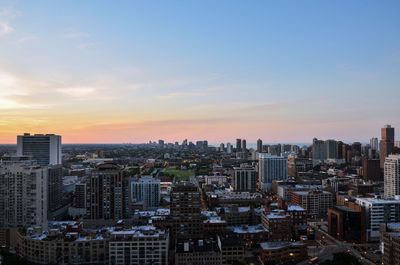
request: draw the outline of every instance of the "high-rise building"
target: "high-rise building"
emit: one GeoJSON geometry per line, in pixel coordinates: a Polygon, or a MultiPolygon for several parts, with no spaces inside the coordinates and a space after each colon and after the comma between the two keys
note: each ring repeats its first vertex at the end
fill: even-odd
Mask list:
{"type": "Polygon", "coordinates": [[[312,158],[313,160],[322,161],[326,159],[326,146],[324,141],[323,140],[319,140],[316,138],[313,139],[312,150],[312,158]]]}
{"type": "Polygon", "coordinates": [[[362,144],[359,142],[354,142],[351,147],[351,151],[352,157],[360,157],[362,154],[362,144]]]}
{"type": "Polygon", "coordinates": [[[96,167],[91,174],[88,186],[88,199],[87,208],[88,216],[92,219],[120,219],[124,217],[125,203],[125,185],[126,185],[122,169],[117,165],[113,163],[106,163],[95,166],[96,167]]]}
{"type": "Polygon", "coordinates": [[[203,224],[201,212],[201,196],[197,186],[193,184],[188,182],[179,183],[172,187],[171,196],[171,202],[170,211],[171,215],[172,227],[171,235],[172,239],[185,238],[201,238],[203,233],[202,226],[203,224]]]}
{"type": "Polygon", "coordinates": [[[242,150],[245,151],[247,150],[246,140],[244,138],[242,141],[242,150]]]}
{"type": "Polygon", "coordinates": [[[236,138],[236,151],[238,152],[242,150],[242,140],[238,138],[237,140],[236,138]]]}
{"type": "Polygon", "coordinates": [[[247,165],[243,164],[239,166],[241,167],[234,167],[234,171],[233,186],[234,190],[236,191],[245,192],[243,191],[250,192],[255,192],[257,188],[257,173],[254,167],[247,165]]]}
{"type": "Polygon", "coordinates": [[[259,139],[257,141],[257,152],[260,153],[262,152],[262,141],[263,140],[259,139]]]}
{"type": "Polygon", "coordinates": [[[378,138],[374,137],[370,139],[370,145],[372,150],[377,151],[378,151],[379,145],[379,143],[378,138]]]}
{"type": "Polygon", "coordinates": [[[381,133],[380,152],[380,160],[381,168],[383,168],[384,167],[385,159],[388,155],[392,154],[394,147],[395,129],[390,125],[386,125],[381,129],[381,133]]]}
{"type": "Polygon", "coordinates": [[[141,203],[144,209],[150,209],[154,208],[158,206],[160,201],[160,180],[156,179],[151,176],[143,176],[139,179],[131,179],[131,202],[136,203],[141,203]]]}
{"type": "Polygon", "coordinates": [[[40,166],[57,165],[62,164],[61,143],[61,136],[52,134],[36,134],[32,135],[28,133],[17,136],[17,156],[30,156],[32,160],[35,160],[40,166]]]}
{"type": "Polygon", "coordinates": [[[338,159],[345,159],[345,155],[343,155],[343,149],[344,143],[341,141],[339,141],[337,142],[338,146],[337,144],[338,152],[338,159]]]}
{"type": "Polygon", "coordinates": [[[342,154],[342,158],[345,159],[346,162],[351,162],[351,150],[349,145],[344,143],[342,145],[342,151],[341,149],[342,154]]]}
{"type": "Polygon", "coordinates": [[[337,159],[338,157],[338,144],[336,140],[326,140],[325,142],[326,158],[331,159],[337,159]]]}
{"type": "Polygon", "coordinates": [[[61,165],[56,165],[52,166],[49,166],[48,169],[48,208],[49,212],[52,212],[58,209],[63,206],[63,170],[61,165]]]}
{"type": "Polygon", "coordinates": [[[47,227],[47,179],[48,169],[45,167],[41,167],[27,157],[3,157],[0,166],[0,227],[24,227],[39,226],[46,230],[47,227]]]}
{"type": "Polygon", "coordinates": [[[219,149],[220,152],[224,152],[225,151],[225,147],[224,143],[221,143],[219,149]]]}
{"type": "Polygon", "coordinates": [[[231,143],[227,143],[226,153],[227,152],[229,154],[233,153],[232,152],[232,147],[231,143]]]}
{"type": "Polygon", "coordinates": [[[399,195],[400,197],[400,155],[390,155],[385,159],[384,168],[384,194],[385,198],[393,198],[397,195],[399,195]]]}
{"type": "Polygon", "coordinates": [[[272,180],[282,180],[288,178],[288,170],[287,159],[283,157],[276,156],[266,153],[259,153],[259,180],[261,189],[265,191],[270,191],[272,187],[272,180]]]}
{"type": "Polygon", "coordinates": [[[88,201],[87,195],[87,191],[88,191],[86,183],[82,182],[80,183],[78,183],[75,185],[75,189],[73,201],[73,207],[82,209],[87,207],[87,199],[88,201]]]}

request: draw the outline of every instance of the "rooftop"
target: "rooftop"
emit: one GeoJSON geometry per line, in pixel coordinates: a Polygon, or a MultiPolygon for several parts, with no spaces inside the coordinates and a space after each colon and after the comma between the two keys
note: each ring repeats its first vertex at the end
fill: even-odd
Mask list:
{"type": "Polygon", "coordinates": [[[303,246],[304,244],[300,242],[296,242],[280,241],[275,242],[267,241],[268,242],[264,242],[260,243],[260,247],[264,250],[276,250],[288,247],[297,246],[303,246]]]}

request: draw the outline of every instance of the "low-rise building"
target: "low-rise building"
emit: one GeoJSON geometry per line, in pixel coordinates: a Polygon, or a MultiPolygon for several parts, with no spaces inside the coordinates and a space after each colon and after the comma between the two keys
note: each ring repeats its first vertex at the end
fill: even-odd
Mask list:
{"type": "Polygon", "coordinates": [[[86,264],[90,265],[101,264],[108,264],[108,243],[104,236],[93,231],[86,231],[82,230],[82,224],[73,222],[63,222],[51,225],[49,231],[45,231],[28,228],[26,231],[20,230],[17,235],[17,246],[16,251],[19,256],[30,262],[41,264],[86,264]]]}
{"type": "Polygon", "coordinates": [[[263,227],[263,225],[259,224],[260,225],[255,225],[251,226],[247,225],[240,226],[236,226],[228,227],[231,231],[242,239],[246,248],[251,248],[255,246],[261,242],[266,241],[268,238],[268,230],[263,227]]]}
{"type": "Polygon", "coordinates": [[[264,242],[260,243],[260,255],[259,257],[261,264],[270,264],[297,263],[306,259],[307,259],[307,250],[306,245],[300,242],[289,242],[282,241],[278,242],[264,242]]]}
{"type": "Polygon", "coordinates": [[[140,226],[127,230],[115,231],[110,234],[109,247],[109,265],[133,265],[150,264],[167,265],[168,263],[169,237],[168,232],[156,228],[152,226],[140,226]]]}
{"type": "Polygon", "coordinates": [[[326,217],[327,211],[328,208],[333,206],[333,194],[329,192],[320,190],[313,190],[309,191],[297,191],[291,192],[291,204],[295,204],[299,205],[307,211],[307,214],[313,218],[326,217]]]}
{"type": "Polygon", "coordinates": [[[289,241],[291,238],[291,220],[290,215],[286,214],[285,210],[275,210],[269,213],[264,211],[262,214],[262,223],[264,227],[268,232],[268,241],[289,241]]]}
{"type": "Polygon", "coordinates": [[[395,265],[400,264],[400,223],[390,223],[386,224],[382,224],[380,230],[380,239],[382,255],[382,264],[387,265],[395,265]]]}
{"type": "Polygon", "coordinates": [[[213,240],[202,240],[190,241],[192,240],[179,240],[176,245],[175,254],[175,265],[185,265],[189,264],[198,265],[202,264],[213,265],[221,265],[223,260],[221,251],[219,247],[217,242],[213,240]]]}

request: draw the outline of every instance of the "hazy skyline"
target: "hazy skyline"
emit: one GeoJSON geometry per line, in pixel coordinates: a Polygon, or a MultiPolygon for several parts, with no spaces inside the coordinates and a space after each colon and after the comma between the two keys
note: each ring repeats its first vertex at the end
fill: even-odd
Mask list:
{"type": "Polygon", "coordinates": [[[64,143],[131,143],[162,139],[173,141],[206,139],[213,143],[228,142],[234,143],[234,138],[246,138],[250,143],[260,138],[267,142],[311,142],[313,136],[324,139],[334,138],[346,141],[366,141],[372,137],[380,137],[380,128],[387,123],[400,129],[400,29],[400,1],[140,1],[0,1],[0,143],[16,143],[16,135],[26,132],[37,133],[54,133],[62,135],[64,143]]]}

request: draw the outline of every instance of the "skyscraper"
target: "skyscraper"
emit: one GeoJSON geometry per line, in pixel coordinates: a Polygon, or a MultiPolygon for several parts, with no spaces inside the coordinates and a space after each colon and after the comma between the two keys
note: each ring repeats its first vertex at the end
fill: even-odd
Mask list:
{"type": "Polygon", "coordinates": [[[338,145],[337,141],[333,140],[326,140],[325,142],[326,158],[331,159],[337,159],[338,157],[338,145]]]}
{"type": "Polygon", "coordinates": [[[61,136],[52,134],[39,134],[31,135],[28,133],[24,133],[26,134],[17,136],[17,156],[30,156],[34,160],[41,166],[56,165],[62,164],[61,143],[61,136]]]}
{"type": "Polygon", "coordinates": [[[236,151],[239,152],[242,150],[242,140],[238,138],[237,140],[236,138],[236,151]]]}
{"type": "Polygon", "coordinates": [[[53,166],[49,166],[48,169],[48,208],[49,212],[55,211],[61,207],[62,207],[63,203],[63,170],[61,165],[55,165],[53,166]]]}
{"type": "Polygon", "coordinates": [[[312,150],[312,159],[314,160],[318,160],[322,161],[326,159],[326,146],[324,141],[323,140],[319,140],[316,138],[313,139],[312,150]]]}
{"type": "Polygon", "coordinates": [[[27,157],[3,157],[0,163],[0,227],[19,227],[24,228],[34,226],[39,226],[46,230],[47,226],[47,177],[48,171],[46,167],[41,167],[27,157]]]}
{"type": "Polygon", "coordinates": [[[120,219],[124,217],[125,201],[125,183],[122,169],[118,165],[111,163],[105,163],[97,166],[92,172],[89,182],[88,189],[89,203],[87,206],[88,214],[91,219],[120,219]]]}
{"type": "Polygon", "coordinates": [[[384,166],[384,194],[385,198],[393,198],[397,195],[400,195],[400,155],[390,155],[385,159],[384,166]]]}
{"type": "Polygon", "coordinates": [[[266,153],[259,153],[259,180],[262,190],[266,191],[270,191],[272,187],[272,180],[280,180],[287,179],[288,175],[287,159],[283,157],[276,156],[266,153]]]}
{"type": "Polygon", "coordinates": [[[395,130],[394,129],[391,125],[386,125],[381,129],[381,133],[380,152],[380,160],[381,168],[383,168],[384,167],[385,159],[388,155],[392,154],[394,147],[395,130]]]}
{"type": "Polygon", "coordinates": [[[370,145],[372,150],[377,151],[378,151],[379,145],[379,143],[378,138],[374,137],[370,139],[370,145]]]}
{"type": "Polygon", "coordinates": [[[203,233],[202,227],[201,204],[201,198],[200,193],[197,187],[194,184],[187,182],[177,184],[172,187],[171,196],[171,204],[170,208],[172,225],[172,231],[171,235],[173,239],[182,238],[201,238],[203,233]]]}
{"type": "Polygon", "coordinates": [[[228,142],[226,146],[226,151],[228,154],[232,153],[232,144],[228,142]]]}
{"type": "Polygon", "coordinates": [[[261,153],[262,151],[262,141],[263,140],[259,139],[257,141],[257,152],[261,153]]]}
{"type": "Polygon", "coordinates": [[[245,151],[247,150],[246,141],[244,138],[242,141],[242,150],[245,151]]]}
{"type": "Polygon", "coordinates": [[[131,201],[134,203],[142,203],[144,209],[149,209],[154,208],[158,206],[160,201],[160,180],[156,179],[151,176],[143,176],[139,179],[131,179],[131,201]]]}

